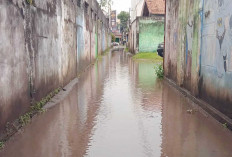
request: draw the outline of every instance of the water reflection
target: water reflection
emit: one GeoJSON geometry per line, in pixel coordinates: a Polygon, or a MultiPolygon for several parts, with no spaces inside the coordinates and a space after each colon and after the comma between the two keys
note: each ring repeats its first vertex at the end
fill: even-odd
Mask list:
{"type": "Polygon", "coordinates": [[[15,157],[40,157],[44,156],[49,157],[64,157],[68,156],[77,157],[115,157],[202,157],[214,157],[212,156],[229,157],[232,153],[231,147],[232,141],[231,133],[226,131],[219,125],[213,121],[199,113],[191,115],[187,114],[187,110],[192,107],[190,102],[177,91],[165,83],[155,78],[154,63],[135,62],[131,59],[131,55],[121,52],[112,52],[82,74],[79,81],[65,99],[61,103],[42,115],[35,118],[31,124],[26,127],[23,132],[16,135],[13,139],[8,142],[4,151],[0,153],[0,156],[15,157]]]}
{"type": "Polygon", "coordinates": [[[114,58],[111,62],[109,70],[109,78],[105,80],[103,94],[99,112],[96,118],[97,123],[95,125],[87,152],[85,156],[151,156],[160,156],[161,152],[161,103],[162,94],[158,85],[156,87],[156,79],[154,73],[154,64],[138,63],[134,63],[127,54],[123,54],[113,53],[114,58]],[[133,77],[136,75],[141,77],[133,77]],[[132,72],[135,75],[131,75],[132,72]]]}
{"type": "Polygon", "coordinates": [[[197,112],[192,115],[185,112],[189,109],[193,108],[192,105],[194,105],[191,101],[185,98],[177,91],[165,83],[163,86],[163,99],[162,128],[163,135],[162,146],[162,150],[163,156],[197,157],[230,157],[232,153],[231,146],[232,142],[232,138],[231,133],[216,122],[204,114],[197,112]]]}

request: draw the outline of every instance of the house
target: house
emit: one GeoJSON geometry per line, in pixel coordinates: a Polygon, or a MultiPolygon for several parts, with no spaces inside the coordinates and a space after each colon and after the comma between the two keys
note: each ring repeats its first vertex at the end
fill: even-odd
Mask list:
{"type": "Polygon", "coordinates": [[[135,12],[136,18],[132,18],[132,22],[130,26],[130,42],[129,46],[130,50],[132,53],[145,52],[156,52],[159,43],[162,43],[164,40],[164,28],[165,6],[165,0],[143,0],[138,2],[135,6],[136,7],[131,9],[135,12]]]}

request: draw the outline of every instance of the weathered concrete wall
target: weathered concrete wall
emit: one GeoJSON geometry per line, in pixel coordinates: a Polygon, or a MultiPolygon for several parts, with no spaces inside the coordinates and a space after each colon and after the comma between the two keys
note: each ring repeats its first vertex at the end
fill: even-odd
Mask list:
{"type": "Polygon", "coordinates": [[[78,40],[77,48],[78,50],[78,72],[81,71],[88,65],[95,60],[97,56],[102,54],[102,52],[106,50],[110,45],[110,41],[106,41],[102,39],[109,39],[110,35],[109,30],[109,22],[99,7],[98,3],[94,0],[89,0],[85,2],[88,4],[88,11],[85,11],[85,6],[84,4],[77,8],[77,20],[78,34],[77,32],[78,40]]]}
{"type": "Polygon", "coordinates": [[[164,42],[164,20],[155,18],[156,17],[141,17],[137,20],[139,20],[139,52],[156,52],[159,44],[163,42],[164,42]]]}
{"type": "Polygon", "coordinates": [[[129,45],[131,53],[146,52],[156,52],[158,45],[164,41],[164,17],[160,16],[161,17],[152,16],[154,17],[137,17],[136,20],[133,21],[131,25],[130,36],[130,45],[129,45]]]}
{"type": "Polygon", "coordinates": [[[230,0],[185,0],[175,1],[167,0],[166,9],[166,25],[165,50],[166,48],[165,57],[165,75],[175,81],[178,85],[187,89],[195,96],[209,103],[214,107],[232,119],[232,86],[231,82],[232,78],[232,33],[232,4],[230,0]]]}
{"type": "Polygon", "coordinates": [[[2,130],[4,125],[6,121],[11,120],[17,115],[25,111],[28,106],[30,102],[29,86],[30,78],[28,77],[29,69],[29,55],[25,47],[25,42],[24,23],[22,11],[17,5],[10,1],[4,1],[0,0],[0,35],[1,33],[0,42],[0,69],[1,73],[0,80],[0,130],[2,130]]]}
{"type": "Polygon", "coordinates": [[[131,53],[137,53],[138,51],[138,33],[139,33],[137,29],[138,27],[137,28],[138,23],[137,20],[134,20],[131,25],[130,36],[130,49],[131,53]]]}
{"type": "Polygon", "coordinates": [[[27,111],[33,101],[38,101],[56,88],[65,86],[69,82],[76,77],[78,72],[82,70],[94,60],[102,51],[109,47],[109,43],[104,42],[104,48],[99,51],[96,47],[97,43],[102,44],[101,39],[99,40],[97,31],[99,26],[97,21],[102,21],[102,26],[104,30],[104,38],[108,39],[110,35],[109,33],[108,20],[104,15],[95,0],[88,0],[89,7],[87,12],[84,11],[84,1],[80,0],[82,5],[78,6],[77,0],[54,0],[34,1],[31,5],[27,4],[25,0],[0,0],[0,31],[1,35],[0,42],[0,70],[2,74],[0,77],[0,93],[1,97],[0,102],[0,134],[6,123],[11,121],[18,117],[22,114],[27,111]]]}

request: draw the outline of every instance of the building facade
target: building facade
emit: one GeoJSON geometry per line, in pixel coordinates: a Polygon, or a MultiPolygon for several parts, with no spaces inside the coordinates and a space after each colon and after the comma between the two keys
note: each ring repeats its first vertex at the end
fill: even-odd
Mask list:
{"type": "Polygon", "coordinates": [[[114,11],[111,11],[111,24],[112,32],[116,32],[118,30],[117,21],[117,14],[116,10],[112,10],[114,11]]]}
{"type": "Polygon", "coordinates": [[[161,0],[152,1],[150,0],[145,0],[143,1],[139,1],[136,6],[136,18],[132,17],[132,22],[130,28],[130,36],[129,34],[130,41],[129,46],[130,50],[132,53],[145,52],[156,52],[158,45],[164,41],[164,23],[165,5],[165,1],[161,0]]]}

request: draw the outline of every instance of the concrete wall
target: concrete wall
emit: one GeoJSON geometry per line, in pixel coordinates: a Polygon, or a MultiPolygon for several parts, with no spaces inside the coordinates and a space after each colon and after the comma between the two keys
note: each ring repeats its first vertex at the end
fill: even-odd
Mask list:
{"type": "Polygon", "coordinates": [[[131,25],[130,34],[130,43],[129,45],[131,53],[138,53],[138,32],[139,34],[138,29],[138,21],[136,20],[134,20],[131,25]]]}
{"type": "Polygon", "coordinates": [[[83,1],[81,1],[81,7],[77,6],[77,0],[55,0],[33,1],[32,5],[27,4],[25,0],[9,0],[5,1],[0,1],[0,32],[1,36],[0,41],[0,70],[2,74],[0,78],[0,134],[6,123],[15,119],[27,111],[31,104],[31,102],[38,101],[52,91],[60,86],[64,86],[77,76],[77,73],[82,70],[88,65],[104,50],[110,45],[109,41],[104,41],[104,45],[102,49],[96,49],[96,43],[102,44],[101,38],[99,38],[96,31],[99,26],[97,21],[101,21],[104,32],[102,36],[107,40],[110,36],[109,32],[108,21],[98,6],[98,3],[94,0],[88,0],[88,13],[84,13],[83,1]],[[91,16],[91,9],[96,18],[91,16]]]}
{"type": "Polygon", "coordinates": [[[232,4],[230,0],[185,0],[175,1],[167,0],[166,9],[167,15],[166,19],[165,62],[165,75],[176,82],[180,86],[185,88],[190,91],[193,95],[209,103],[214,107],[232,119],[232,86],[231,82],[232,78],[232,12],[232,4]]]}
{"type": "Polygon", "coordinates": [[[152,17],[137,17],[137,19],[132,22],[130,32],[130,50],[132,53],[145,52],[156,52],[158,45],[164,41],[164,17],[158,17],[154,16],[152,17]]]}
{"type": "Polygon", "coordinates": [[[141,17],[143,18],[139,18],[139,52],[156,52],[159,44],[163,42],[164,42],[164,22],[162,18],[160,19],[159,19],[152,17],[141,17]]]}

